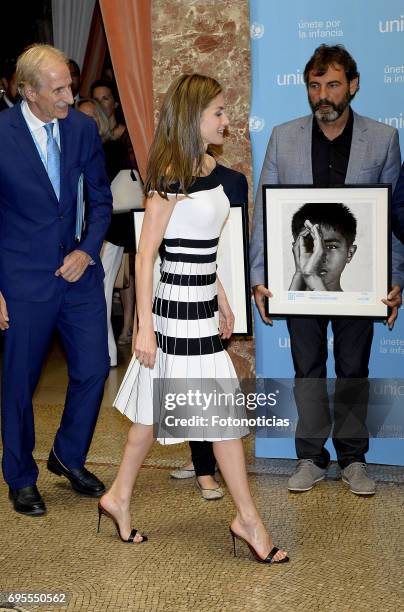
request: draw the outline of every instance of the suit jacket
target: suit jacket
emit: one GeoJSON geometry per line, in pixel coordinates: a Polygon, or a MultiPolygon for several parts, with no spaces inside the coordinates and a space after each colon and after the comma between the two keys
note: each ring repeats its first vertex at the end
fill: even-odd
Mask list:
{"type": "Polygon", "coordinates": [[[6,298],[38,302],[50,300],[66,285],[66,281],[53,275],[61,265],[66,255],[77,248],[89,254],[96,264],[88,267],[76,286],[86,291],[103,278],[103,271],[99,256],[103,238],[110,221],[112,206],[112,200],[108,178],[105,171],[103,150],[95,122],[83,114],[70,109],[67,118],[59,121],[61,157],[60,201],[56,196],[19,104],[0,114],[0,289],[6,298]],[[78,178],[83,173],[86,185],[86,229],[79,245],[75,241],[76,206],[78,178]]]}
{"type": "Polygon", "coordinates": [[[0,97],[0,112],[6,110],[8,110],[10,108],[5,101],[3,97],[0,97]]]}
{"type": "MultiPolygon", "coordinates": [[[[311,147],[312,143],[312,130],[313,114],[286,123],[274,128],[268,146],[259,182],[254,209],[252,234],[250,246],[251,286],[265,283],[264,261],[262,184],[313,184],[311,147]]],[[[391,183],[394,189],[399,173],[401,161],[397,129],[354,113],[354,119],[351,148],[345,183],[350,184],[383,183],[391,183]]]]}
{"type": "Polygon", "coordinates": [[[392,206],[392,228],[394,233],[399,240],[404,244],[404,164],[403,164],[395,190],[393,195],[392,206]]]}

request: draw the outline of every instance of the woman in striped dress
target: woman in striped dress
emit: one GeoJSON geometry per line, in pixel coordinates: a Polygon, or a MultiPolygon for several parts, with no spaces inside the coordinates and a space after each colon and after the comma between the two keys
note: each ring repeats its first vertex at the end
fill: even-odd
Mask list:
{"type": "MultiPolygon", "coordinates": [[[[133,421],[118,473],[110,489],[99,501],[99,519],[104,514],[114,521],[122,541],[138,543],[146,541],[146,537],[131,528],[130,501],[138,472],[153,442],[153,392],[156,408],[156,381],[185,380],[237,379],[234,367],[221,342],[232,335],[234,317],[221,284],[216,274],[216,252],[220,232],[229,212],[229,202],[216,175],[216,161],[206,152],[209,145],[222,145],[224,132],[228,124],[221,87],[213,78],[193,74],[180,76],[171,85],[165,97],[149,158],[145,189],[147,204],[136,262],[136,291],[139,323],[133,357],[115,401],[116,407],[133,421]],[[153,262],[163,239],[165,250],[160,282],[152,299],[153,262]]],[[[241,436],[223,439],[218,435],[213,438],[214,452],[221,471],[236,506],[236,514],[230,526],[234,544],[236,538],[246,543],[257,561],[269,563],[288,561],[287,553],[275,547],[255,507],[248,484],[241,436]]],[[[183,438],[161,436],[162,443],[182,442],[183,438]]]]}

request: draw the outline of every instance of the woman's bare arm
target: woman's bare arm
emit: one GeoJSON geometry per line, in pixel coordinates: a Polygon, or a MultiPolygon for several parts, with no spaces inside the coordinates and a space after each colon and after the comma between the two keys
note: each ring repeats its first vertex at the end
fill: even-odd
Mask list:
{"type": "Polygon", "coordinates": [[[222,339],[229,339],[233,333],[235,318],[230,306],[224,289],[220,281],[219,277],[217,277],[218,300],[219,320],[219,332],[222,339]]]}
{"type": "Polygon", "coordinates": [[[178,198],[174,197],[169,197],[168,201],[162,198],[155,192],[152,197],[146,200],[146,209],[135,264],[136,299],[138,322],[138,331],[136,337],[134,351],[139,361],[147,367],[154,367],[157,346],[154,331],[152,311],[153,270],[159,247],[162,241],[170,218],[178,198]]]}

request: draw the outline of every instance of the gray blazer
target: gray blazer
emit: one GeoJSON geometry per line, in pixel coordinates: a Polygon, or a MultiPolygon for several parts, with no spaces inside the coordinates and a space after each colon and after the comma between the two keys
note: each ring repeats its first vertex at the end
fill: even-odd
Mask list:
{"type": "MultiPolygon", "coordinates": [[[[262,184],[313,184],[311,151],[313,114],[287,122],[274,128],[269,142],[262,169],[255,202],[250,249],[250,264],[251,286],[265,283],[264,264],[263,217],[262,184]]],[[[397,129],[354,113],[354,118],[351,149],[345,182],[346,184],[391,183],[394,188],[400,172],[401,160],[397,129]]],[[[396,282],[402,286],[403,278],[396,278],[393,270],[393,285],[396,282]]],[[[393,248],[398,247],[397,241],[393,238],[393,248]]]]}

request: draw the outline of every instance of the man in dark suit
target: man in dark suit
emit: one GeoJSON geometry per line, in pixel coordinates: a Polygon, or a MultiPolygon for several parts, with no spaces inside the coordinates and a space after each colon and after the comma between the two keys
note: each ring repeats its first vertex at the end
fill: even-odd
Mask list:
{"type": "Polygon", "coordinates": [[[22,54],[17,63],[17,81],[23,102],[0,114],[0,328],[5,330],[2,399],[3,475],[9,486],[9,495],[16,511],[31,516],[44,514],[46,507],[36,486],[38,470],[32,454],[35,443],[32,398],[51,337],[55,329],[59,331],[67,356],[69,380],[64,411],[47,464],[49,471],[68,478],[74,490],[85,495],[100,496],[106,487],[84,467],[97,418],[109,367],[103,275],[99,252],[111,215],[111,195],[104,165],[103,151],[94,121],[68,107],[72,102],[70,74],[64,54],[49,45],[34,45],[22,54]],[[81,231],[81,217],[77,218],[78,185],[82,176],[86,187],[86,230],[81,231]]]}
{"type": "MultiPolygon", "coordinates": [[[[262,184],[302,184],[323,187],[347,184],[390,183],[394,186],[398,177],[400,165],[400,154],[397,130],[351,111],[350,103],[359,88],[359,75],[355,61],[343,46],[320,45],[305,67],[304,77],[312,114],[275,127],[272,133],[265,158],[257,193],[250,250],[251,278],[256,304],[265,323],[271,323],[265,315],[264,298],[273,296],[264,283],[262,184]]],[[[359,318],[302,317],[290,316],[287,321],[296,376],[295,395],[299,418],[296,434],[296,452],[299,459],[296,472],[288,481],[288,490],[296,492],[308,491],[325,476],[330,456],[324,445],[331,430],[327,390],[325,385],[327,352],[327,326],[330,321],[334,335],[334,354],[337,379],[334,405],[336,417],[333,441],[343,480],[356,495],[371,495],[375,493],[375,482],[366,473],[365,456],[369,447],[366,417],[368,398],[368,369],[373,333],[373,321],[359,318]],[[355,423],[355,427],[351,426],[350,435],[346,434],[346,423],[355,423]]],[[[393,309],[387,323],[392,327],[401,303],[401,281],[393,268],[393,285],[384,302],[393,309]]]]}
{"type": "Polygon", "coordinates": [[[395,235],[404,245],[404,163],[401,168],[400,174],[397,183],[393,196],[392,203],[392,228],[395,235]]]}

